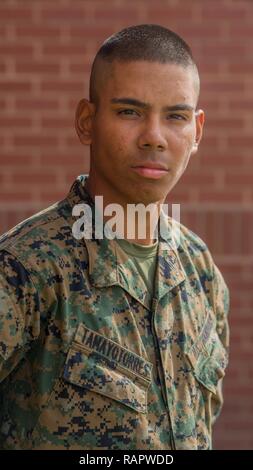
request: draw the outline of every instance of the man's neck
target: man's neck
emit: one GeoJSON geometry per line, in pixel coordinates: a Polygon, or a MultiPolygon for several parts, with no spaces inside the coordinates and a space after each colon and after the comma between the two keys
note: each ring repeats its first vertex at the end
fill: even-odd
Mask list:
{"type": "Polygon", "coordinates": [[[130,242],[145,245],[150,245],[155,243],[157,238],[157,230],[156,230],[161,210],[161,206],[164,202],[164,200],[144,204],[139,202],[131,202],[127,203],[122,201],[119,194],[115,194],[115,198],[112,194],[108,197],[101,187],[98,192],[91,183],[90,179],[88,178],[85,185],[85,188],[93,200],[96,202],[95,196],[103,196],[103,207],[98,208],[95,203],[95,209],[100,211],[100,217],[102,211],[103,221],[105,225],[110,219],[116,220],[117,227],[121,226],[120,237],[130,242]],[[116,214],[108,215],[105,214],[105,208],[115,203],[116,214]],[[138,204],[142,206],[138,209],[137,207],[135,214],[133,206],[137,206],[138,204]],[[116,210],[120,207],[120,211],[116,210]],[[147,210],[145,209],[149,206],[147,210]]]}

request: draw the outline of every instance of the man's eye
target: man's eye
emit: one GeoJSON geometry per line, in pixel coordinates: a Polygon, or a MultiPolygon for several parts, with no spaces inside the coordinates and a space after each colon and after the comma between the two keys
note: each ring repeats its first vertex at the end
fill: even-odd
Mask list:
{"type": "Polygon", "coordinates": [[[135,110],[131,109],[124,109],[120,110],[116,113],[120,115],[122,114],[125,115],[138,115],[135,110]]]}
{"type": "Polygon", "coordinates": [[[186,117],[182,115],[178,114],[171,114],[167,117],[170,119],[181,120],[186,120],[186,117]]]}

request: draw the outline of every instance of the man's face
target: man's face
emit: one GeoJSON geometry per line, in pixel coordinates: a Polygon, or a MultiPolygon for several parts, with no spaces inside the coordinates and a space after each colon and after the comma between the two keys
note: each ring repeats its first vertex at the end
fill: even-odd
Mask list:
{"type": "Polygon", "coordinates": [[[200,140],[204,118],[202,111],[199,116],[195,116],[197,97],[196,75],[191,67],[185,68],[179,65],[154,63],[143,61],[124,63],[115,61],[111,66],[110,75],[104,81],[98,90],[99,98],[99,105],[92,120],[91,135],[91,160],[90,179],[93,190],[98,194],[103,194],[107,202],[113,202],[123,204],[140,202],[147,204],[154,202],[163,201],[185,170],[191,155],[196,151],[195,140],[200,140]]]}

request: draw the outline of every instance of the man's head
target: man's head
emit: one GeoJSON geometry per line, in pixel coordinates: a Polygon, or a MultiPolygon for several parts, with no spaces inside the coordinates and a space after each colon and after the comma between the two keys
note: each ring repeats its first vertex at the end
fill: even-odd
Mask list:
{"type": "Polygon", "coordinates": [[[103,43],[93,62],[90,83],[90,100],[81,100],[77,109],[76,124],[78,134],[82,144],[91,145],[90,189],[93,193],[103,194],[108,202],[117,202],[122,204],[142,202],[146,204],[163,200],[178,180],[184,171],[191,155],[196,152],[201,137],[204,118],[203,110],[195,114],[199,92],[199,76],[189,46],[175,33],[159,25],[146,24],[129,27],[110,37],[103,43]]]}
{"type": "Polygon", "coordinates": [[[172,31],[159,25],[151,24],[143,24],[126,28],[108,38],[102,45],[96,55],[92,65],[89,94],[91,103],[92,102],[99,106],[99,97],[103,88],[103,84],[110,78],[112,71],[112,64],[114,61],[123,62],[140,61],[157,62],[163,64],[178,64],[185,68],[190,67],[195,73],[197,97],[199,93],[199,77],[197,67],[193,59],[192,53],[190,48],[185,41],[172,31]]]}

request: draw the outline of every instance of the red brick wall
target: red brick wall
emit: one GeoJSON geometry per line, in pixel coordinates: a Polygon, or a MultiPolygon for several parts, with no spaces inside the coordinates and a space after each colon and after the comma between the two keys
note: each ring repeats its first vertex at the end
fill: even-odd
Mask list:
{"type": "Polygon", "coordinates": [[[114,32],[131,24],[154,22],[169,27],[183,36],[191,45],[199,66],[202,80],[202,87],[200,104],[206,111],[205,133],[198,155],[193,158],[189,168],[169,199],[181,204],[181,221],[195,231],[207,242],[231,289],[231,358],[225,384],[225,405],[214,431],[215,447],[221,449],[253,449],[253,290],[252,286],[253,236],[252,191],[253,173],[253,160],[251,148],[253,141],[252,127],[253,91],[253,0],[107,0],[1,0],[0,6],[0,233],[32,213],[62,198],[76,175],[88,171],[88,152],[78,143],[73,124],[76,104],[81,97],[88,96],[88,82],[91,61],[101,41],[114,32]]]}

